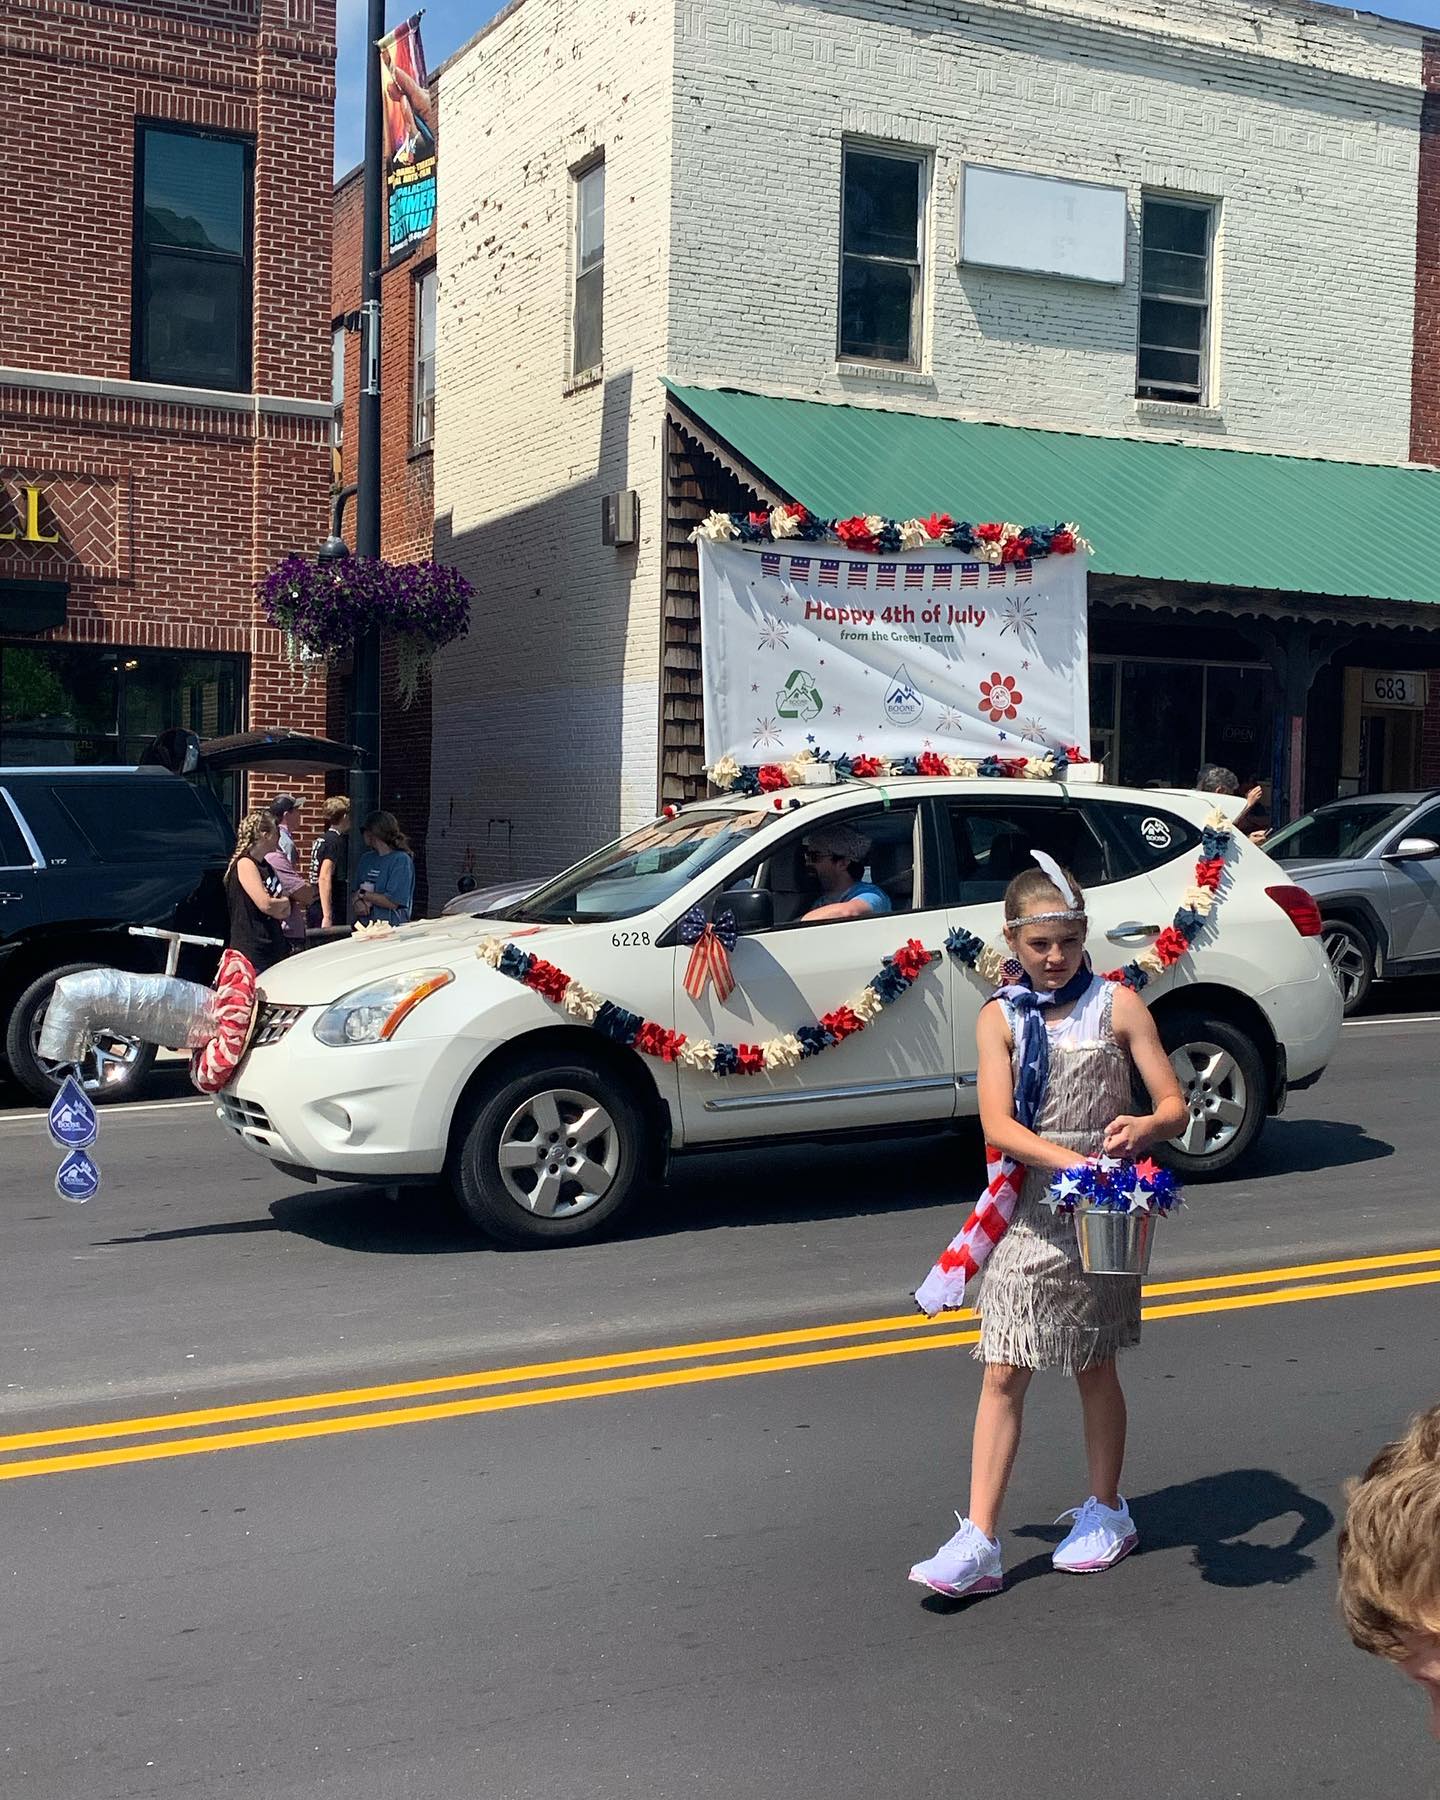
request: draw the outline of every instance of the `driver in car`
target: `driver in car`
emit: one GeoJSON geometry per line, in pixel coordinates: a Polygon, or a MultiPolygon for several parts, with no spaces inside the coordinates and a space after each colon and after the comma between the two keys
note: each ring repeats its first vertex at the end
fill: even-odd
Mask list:
{"type": "Polygon", "coordinates": [[[821,827],[804,838],[802,851],[807,870],[815,875],[820,889],[820,902],[803,915],[805,923],[852,919],[888,913],[893,909],[890,897],[875,883],[862,879],[872,846],[870,840],[849,826],[837,824],[821,827]]]}

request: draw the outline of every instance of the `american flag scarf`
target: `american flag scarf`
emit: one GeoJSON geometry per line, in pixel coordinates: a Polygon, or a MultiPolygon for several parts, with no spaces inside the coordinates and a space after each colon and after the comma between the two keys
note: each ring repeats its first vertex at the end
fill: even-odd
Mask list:
{"type": "MultiPolygon", "coordinates": [[[[1011,1223],[1020,1197],[1027,1168],[990,1145],[986,1146],[987,1184],[963,1226],[915,1292],[916,1304],[929,1315],[963,1306],[966,1287],[1011,1223]]],[[[999,988],[989,999],[1006,1003],[1019,1036],[1020,1054],[1015,1093],[1015,1117],[1020,1124],[1032,1129],[1043,1105],[1049,1072],[1049,1037],[1043,1017],[1044,1009],[1080,1000],[1096,978],[1087,962],[1067,984],[1052,994],[1038,993],[1028,981],[999,988]]]]}

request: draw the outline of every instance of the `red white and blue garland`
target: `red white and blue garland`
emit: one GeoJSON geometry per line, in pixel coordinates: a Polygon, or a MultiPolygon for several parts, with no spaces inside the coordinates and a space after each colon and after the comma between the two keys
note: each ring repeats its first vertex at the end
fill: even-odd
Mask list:
{"type": "Polygon", "coordinates": [[[789,540],[839,543],[857,554],[880,555],[944,547],[995,565],[1033,561],[1053,555],[1088,553],[1090,547],[1073,523],[1046,525],[1018,525],[1007,522],[970,523],[939,512],[902,521],[876,514],[839,519],[821,518],[794,502],[751,512],[711,512],[692,534],[692,538],[760,544],[789,540]]]}
{"type": "Polygon", "coordinates": [[[896,758],[873,755],[834,754],[827,749],[806,750],[786,762],[744,766],[731,756],[723,757],[706,771],[708,780],[717,790],[747,796],[821,784],[814,773],[825,767],[832,769],[836,780],[882,780],[900,777],[953,778],[1060,779],[1067,768],[1084,764],[1089,760],[1077,746],[1070,746],[1035,757],[988,757],[977,759],[950,756],[932,751],[896,758]]]}
{"type": "Polygon", "coordinates": [[[1212,913],[1223,897],[1222,884],[1226,862],[1233,840],[1233,826],[1219,809],[1212,811],[1203,828],[1200,856],[1195,867],[1195,884],[1187,890],[1171,924],[1159,934],[1153,945],[1125,966],[1107,973],[1105,979],[1116,981],[1140,993],[1152,978],[1162,974],[1190,950],[1210,921],[1212,913]]]}
{"type": "Polygon", "coordinates": [[[934,959],[921,941],[912,938],[884,960],[880,969],[851,1000],[816,1020],[761,1044],[714,1043],[673,1031],[585,988],[557,966],[511,942],[489,937],[477,947],[477,956],[500,973],[522,984],[611,1040],[643,1055],[715,1075],[756,1074],[772,1068],[790,1068],[861,1031],[907,991],[934,959]]]}

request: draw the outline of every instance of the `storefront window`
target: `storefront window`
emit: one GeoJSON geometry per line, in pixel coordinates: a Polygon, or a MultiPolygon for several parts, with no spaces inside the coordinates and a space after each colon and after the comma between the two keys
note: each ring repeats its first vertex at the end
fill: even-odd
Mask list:
{"type": "Polygon", "coordinates": [[[57,644],[0,644],[0,764],[32,766],[136,762],[151,738],[170,726],[183,726],[203,738],[241,729],[245,668],[244,658],[57,644]]]}
{"type": "Polygon", "coordinates": [[[1091,665],[1091,755],[1106,763],[1108,778],[1124,785],[1191,787],[1202,764],[1214,763],[1234,771],[1242,790],[1271,778],[1273,707],[1266,669],[1253,665],[1148,659],[1099,658],[1091,665]]]}

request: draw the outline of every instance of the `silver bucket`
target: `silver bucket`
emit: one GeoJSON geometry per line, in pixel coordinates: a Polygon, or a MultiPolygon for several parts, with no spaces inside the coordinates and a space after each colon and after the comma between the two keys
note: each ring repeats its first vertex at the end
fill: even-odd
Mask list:
{"type": "Polygon", "coordinates": [[[1143,1276],[1148,1273],[1155,1214],[1147,1209],[1131,1212],[1081,1205],[1076,1208],[1074,1218],[1082,1266],[1087,1274],[1143,1276]]]}

